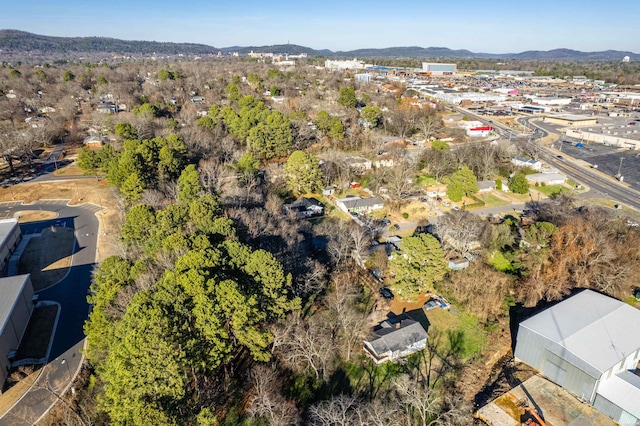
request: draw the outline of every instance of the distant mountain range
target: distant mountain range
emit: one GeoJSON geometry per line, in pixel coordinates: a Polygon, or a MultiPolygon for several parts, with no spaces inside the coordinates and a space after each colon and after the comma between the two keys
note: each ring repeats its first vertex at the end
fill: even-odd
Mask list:
{"type": "Polygon", "coordinates": [[[0,30],[0,51],[14,53],[66,54],[97,53],[133,54],[147,55],[154,54],[177,55],[175,54],[198,55],[215,54],[219,51],[226,52],[237,52],[243,56],[251,52],[264,52],[296,54],[304,53],[313,57],[402,58],[453,58],[513,59],[530,60],[621,61],[623,57],[629,56],[632,61],[640,60],[640,55],[632,52],[611,50],[594,52],[585,52],[568,49],[557,49],[546,51],[528,51],[517,53],[497,54],[472,52],[468,50],[454,50],[443,47],[431,47],[425,48],[416,46],[361,49],[349,51],[332,51],[327,49],[319,50],[293,44],[261,46],[215,48],[204,44],[143,41],[131,41],[102,37],[58,37],[39,35],[17,30],[0,30]]]}

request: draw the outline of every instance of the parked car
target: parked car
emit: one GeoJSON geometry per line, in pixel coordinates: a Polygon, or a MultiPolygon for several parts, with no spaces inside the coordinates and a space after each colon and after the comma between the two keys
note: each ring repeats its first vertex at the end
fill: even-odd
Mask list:
{"type": "Polygon", "coordinates": [[[442,204],[447,207],[451,204],[447,201],[442,201],[442,204]]]}
{"type": "Polygon", "coordinates": [[[431,297],[424,305],[424,310],[426,311],[441,307],[440,306],[440,305],[436,299],[432,298],[431,297]]]}
{"type": "Polygon", "coordinates": [[[380,219],[379,222],[380,225],[385,226],[390,226],[391,224],[391,222],[387,219],[380,219]]]}
{"type": "Polygon", "coordinates": [[[452,209],[458,211],[456,210],[460,210],[459,206],[455,204],[453,204],[452,207],[452,209]]]}
{"type": "Polygon", "coordinates": [[[383,287],[379,289],[379,293],[387,300],[389,300],[389,301],[394,299],[394,296],[391,290],[387,287],[383,287]]]}

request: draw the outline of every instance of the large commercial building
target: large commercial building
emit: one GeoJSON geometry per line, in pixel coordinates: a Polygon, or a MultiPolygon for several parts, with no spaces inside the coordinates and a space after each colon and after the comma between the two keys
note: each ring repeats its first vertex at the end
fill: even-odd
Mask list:
{"type": "Polygon", "coordinates": [[[342,70],[353,69],[364,69],[365,65],[363,61],[357,59],[349,60],[331,60],[327,59],[325,62],[325,68],[330,69],[342,70]]]}
{"type": "Polygon", "coordinates": [[[427,73],[427,75],[439,76],[446,75],[455,75],[457,70],[457,66],[453,63],[433,63],[423,62],[422,67],[423,71],[427,73]]]}
{"type": "Polygon", "coordinates": [[[0,393],[11,366],[11,358],[17,349],[23,336],[34,308],[33,298],[34,294],[34,290],[29,275],[23,275],[0,278],[0,393]]]}
{"type": "Polygon", "coordinates": [[[518,359],[538,370],[547,378],[582,400],[592,405],[597,409],[622,425],[637,425],[640,421],[640,378],[637,374],[640,355],[640,310],[620,301],[590,290],[584,290],[519,324],[514,355],[518,359]]]}
{"type": "Polygon", "coordinates": [[[13,218],[11,219],[4,219],[0,220],[0,274],[4,276],[7,264],[11,256],[21,239],[21,231],[17,219],[13,218]]]}
{"type": "Polygon", "coordinates": [[[635,126],[626,126],[626,128],[616,128],[612,126],[606,126],[595,130],[590,128],[586,131],[577,129],[567,129],[566,136],[580,139],[587,142],[594,142],[601,143],[605,145],[614,146],[634,150],[640,150],[640,134],[635,128],[635,126]],[[601,133],[595,133],[598,129],[601,133]]]}
{"type": "Polygon", "coordinates": [[[583,127],[589,126],[593,126],[597,124],[597,117],[591,116],[587,116],[571,114],[559,114],[555,115],[549,115],[544,117],[543,122],[553,124],[564,126],[583,127]]]}

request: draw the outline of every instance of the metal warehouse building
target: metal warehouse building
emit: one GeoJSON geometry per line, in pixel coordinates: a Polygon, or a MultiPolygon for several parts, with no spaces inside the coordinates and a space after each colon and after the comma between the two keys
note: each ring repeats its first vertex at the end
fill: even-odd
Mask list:
{"type": "Polygon", "coordinates": [[[30,275],[23,275],[0,278],[0,392],[5,381],[11,365],[10,355],[17,349],[25,331],[34,308],[33,298],[34,294],[34,290],[30,279],[30,275]]]}
{"type": "Polygon", "coordinates": [[[20,241],[22,236],[20,228],[18,224],[18,220],[14,218],[9,219],[0,219],[0,272],[5,270],[5,268],[13,252],[20,241]]]}
{"type": "Polygon", "coordinates": [[[423,62],[422,67],[423,71],[427,73],[427,75],[432,75],[436,76],[443,75],[455,75],[456,73],[457,67],[455,63],[431,63],[423,62]]]}
{"type": "Polygon", "coordinates": [[[640,360],[640,310],[614,299],[590,290],[585,290],[522,322],[519,326],[515,350],[515,357],[542,372],[546,377],[582,400],[587,402],[622,425],[637,425],[640,421],[640,377],[638,371],[638,364],[640,360]]]}

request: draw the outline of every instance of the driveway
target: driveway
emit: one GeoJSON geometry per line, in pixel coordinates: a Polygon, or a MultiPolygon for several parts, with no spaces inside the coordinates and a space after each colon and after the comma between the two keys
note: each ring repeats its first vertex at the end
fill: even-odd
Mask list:
{"type": "Polygon", "coordinates": [[[86,297],[95,263],[99,223],[95,214],[101,208],[91,204],[76,206],[67,206],[68,200],[47,200],[24,206],[20,202],[0,203],[0,218],[14,217],[16,211],[35,210],[51,211],[57,213],[56,219],[20,224],[22,234],[33,234],[51,226],[65,226],[75,230],[76,244],[69,272],[60,282],[39,292],[40,300],[50,300],[59,303],[61,307],[59,319],[53,340],[48,364],[44,367],[38,380],[34,385],[13,408],[0,419],[0,426],[8,425],[31,425],[39,420],[68,388],[80,368],[82,360],[81,350],[84,343],[83,325],[88,316],[89,308],[86,297]]]}

